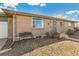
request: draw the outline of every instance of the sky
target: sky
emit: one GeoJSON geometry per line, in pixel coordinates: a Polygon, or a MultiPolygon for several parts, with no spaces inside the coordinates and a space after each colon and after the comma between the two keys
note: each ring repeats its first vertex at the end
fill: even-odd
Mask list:
{"type": "Polygon", "coordinates": [[[77,3],[18,3],[14,4],[8,3],[0,3],[0,7],[4,7],[5,8],[19,11],[24,12],[28,13],[26,12],[31,13],[39,14],[43,15],[56,17],[70,19],[79,20],[79,4],[77,3]]]}

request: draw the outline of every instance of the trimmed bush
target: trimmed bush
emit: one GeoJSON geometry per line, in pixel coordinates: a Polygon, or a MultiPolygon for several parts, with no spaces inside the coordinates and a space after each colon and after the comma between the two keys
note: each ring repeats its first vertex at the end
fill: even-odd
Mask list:
{"type": "Polygon", "coordinates": [[[53,38],[59,38],[60,37],[60,33],[56,32],[53,32],[53,38]]]}
{"type": "Polygon", "coordinates": [[[60,33],[56,32],[49,31],[51,32],[47,32],[47,36],[53,38],[59,38],[60,37],[60,33]]]}
{"type": "Polygon", "coordinates": [[[70,29],[68,29],[66,33],[66,34],[71,35],[73,35],[74,34],[74,30],[70,29]]]}

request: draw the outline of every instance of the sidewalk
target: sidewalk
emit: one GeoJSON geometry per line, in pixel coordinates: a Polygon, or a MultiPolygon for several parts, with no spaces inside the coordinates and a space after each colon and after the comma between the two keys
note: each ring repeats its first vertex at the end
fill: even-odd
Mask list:
{"type": "MultiPolygon", "coordinates": [[[[76,41],[79,41],[79,39],[74,37],[71,37],[64,33],[61,33],[60,36],[60,38],[64,38],[76,41]]],[[[75,37],[79,37],[79,36],[77,36],[75,37]]],[[[78,35],[78,32],[77,33],[78,35]]]]}

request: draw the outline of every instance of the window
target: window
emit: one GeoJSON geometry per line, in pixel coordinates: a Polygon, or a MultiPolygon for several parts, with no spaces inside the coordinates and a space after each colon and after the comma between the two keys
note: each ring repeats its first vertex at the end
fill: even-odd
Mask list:
{"type": "Polygon", "coordinates": [[[33,18],[33,28],[43,28],[44,26],[42,18],[33,18]]]}

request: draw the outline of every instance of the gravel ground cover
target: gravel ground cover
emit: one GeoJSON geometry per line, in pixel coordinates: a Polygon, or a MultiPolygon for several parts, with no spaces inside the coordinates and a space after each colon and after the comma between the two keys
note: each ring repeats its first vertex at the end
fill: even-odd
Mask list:
{"type": "Polygon", "coordinates": [[[79,43],[78,42],[70,41],[63,41],[49,45],[36,49],[31,52],[25,54],[22,56],[78,56],[79,54],[79,43]]]}
{"type": "Polygon", "coordinates": [[[17,56],[24,55],[22,54],[28,53],[38,48],[52,44],[63,41],[64,40],[66,39],[54,39],[48,38],[45,38],[41,39],[28,39],[15,42],[15,43],[12,48],[13,49],[4,53],[0,54],[2,56],[17,56]]]}
{"type": "Polygon", "coordinates": [[[62,39],[64,38],[60,39],[56,39],[48,38],[45,38],[41,39],[33,39],[23,40],[15,42],[15,43],[12,48],[13,49],[4,53],[0,54],[2,56],[58,56],[62,55],[63,57],[63,55],[70,56],[74,55],[73,56],[75,55],[79,55],[79,42],[74,41],[67,39],[62,39]]]}

